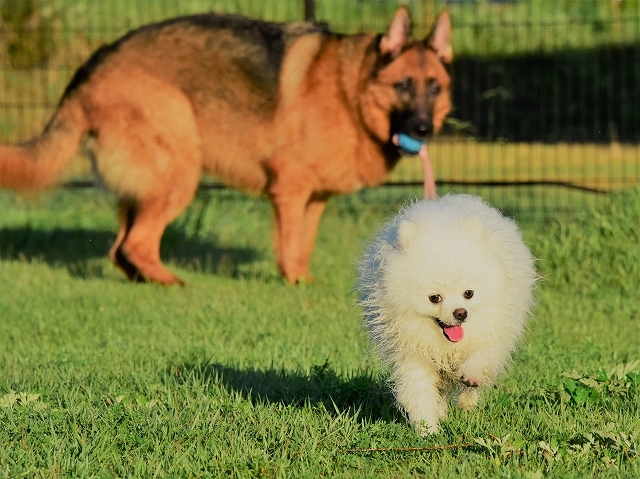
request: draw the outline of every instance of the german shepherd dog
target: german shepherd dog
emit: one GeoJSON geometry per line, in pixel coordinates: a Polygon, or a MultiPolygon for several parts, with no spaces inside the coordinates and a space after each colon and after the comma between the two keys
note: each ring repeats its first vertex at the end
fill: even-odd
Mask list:
{"type": "Polygon", "coordinates": [[[439,15],[429,35],[421,40],[412,39],[410,11],[402,6],[396,11],[385,34],[338,35],[321,26],[303,23],[279,24],[230,15],[204,14],[172,19],[135,30],[111,44],[101,47],[77,70],[41,136],[20,145],[0,145],[0,187],[18,190],[39,189],[53,183],[76,153],[83,148],[106,186],[117,194],[120,229],[108,257],[133,281],[153,281],[164,285],[183,282],[166,268],[160,258],[160,241],[166,226],[192,202],[202,172],[210,173],[228,185],[250,192],[268,194],[275,213],[275,241],[278,269],[288,281],[310,280],[309,262],[319,222],[329,196],[380,184],[403,154],[391,139],[400,132],[422,140],[438,131],[451,108],[448,64],[452,59],[450,18],[446,10],[439,15]]]}

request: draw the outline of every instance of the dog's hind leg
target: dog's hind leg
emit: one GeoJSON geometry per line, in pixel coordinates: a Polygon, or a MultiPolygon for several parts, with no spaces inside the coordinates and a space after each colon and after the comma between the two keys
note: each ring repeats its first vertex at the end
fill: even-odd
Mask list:
{"type": "Polygon", "coordinates": [[[130,279],[137,281],[143,281],[150,280],[164,285],[175,284],[184,284],[181,280],[167,269],[163,264],[160,258],[160,245],[162,236],[167,225],[181,213],[191,201],[197,185],[196,181],[192,185],[181,183],[178,191],[174,190],[168,194],[169,198],[165,196],[148,197],[138,202],[126,212],[124,230],[120,244],[115,243],[110,255],[130,279]]]}
{"type": "Polygon", "coordinates": [[[139,273],[136,267],[131,263],[127,259],[119,249],[122,244],[133,224],[136,213],[136,204],[134,200],[122,198],[118,202],[118,216],[120,227],[115,241],[109,252],[109,257],[113,264],[122,270],[130,280],[142,281],[143,277],[139,273]]]}
{"type": "Polygon", "coordinates": [[[123,270],[129,279],[137,281],[152,281],[164,284],[182,283],[182,281],[166,269],[160,259],[160,241],[166,226],[182,212],[193,199],[202,167],[202,147],[193,109],[187,97],[181,91],[162,81],[139,72],[124,78],[116,71],[97,81],[86,100],[91,112],[92,137],[87,147],[95,159],[95,167],[105,184],[121,198],[118,205],[120,225],[118,235],[109,255],[112,261],[123,270]],[[108,90],[110,84],[118,84],[121,88],[108,90]]]}

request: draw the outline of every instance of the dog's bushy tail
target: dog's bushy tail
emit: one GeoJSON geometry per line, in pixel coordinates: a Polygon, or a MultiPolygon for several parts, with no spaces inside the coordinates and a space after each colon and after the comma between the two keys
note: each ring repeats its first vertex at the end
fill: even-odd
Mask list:
{"type": "Polygon", "coordinates": [[[22,144],[14,145],[0,145],[0,187],[16,190],[36,190],[52,184],[79,149],[82,138],[88,131],[88,121],[79,99],[71,97],[64,100],[40,136],[22,144]]]}

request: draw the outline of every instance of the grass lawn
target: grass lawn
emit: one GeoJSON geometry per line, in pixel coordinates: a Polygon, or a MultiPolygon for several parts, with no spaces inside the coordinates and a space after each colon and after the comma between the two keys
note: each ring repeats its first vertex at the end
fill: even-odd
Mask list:
{"type": "MultiPolygon", "coordinates": [[[[387,187],[332,200],[323,221],[312,266],[317,282],[291,287],[278,278],[272,253],[269,202],[229,191],[201,192],[196,201],[165,233],[162,256],[188,283],[185,288],[129,284],[105,257],[116,230],[112,196],[96,190],[56,190],[31,199],[0,191],[0,475],[7,477],[137,477],[411,477],[640,477],[640,307],[637,296],[640,279],[640,189],[626,190],[599,201],[596,208],[564,215],[522,216],[519,223],[537,258],[542,279],[537,294],[538,304],[524,340],[507,374],[485,395],[476,411],[464,414],[453,406],[440,434],[424,438],[417,436],[395,409],[376,358],[370,354],[353,293],[354,264],[364,242],[386,216],[419,190],[387,187]]],[[[517,209],[517,195],[502,204],[517,209]]]]}
{"type": "MultiPolygon", "coordinates": [[[[640,182],[640,150],[637,145],[610,144],[606,145],[590,144],[498,143],[480,142],[470,139],[437,138],[428,145],[436,179],[443,181],[485,181],[514,182],[535,181],[564,182],[575,186],[607,191],[627,188],[640,182]]],[[[422,167],[418,158],[414,157],[401,161],[390,177],[390,181],[420,181],[422,177],[422,167]]]]}

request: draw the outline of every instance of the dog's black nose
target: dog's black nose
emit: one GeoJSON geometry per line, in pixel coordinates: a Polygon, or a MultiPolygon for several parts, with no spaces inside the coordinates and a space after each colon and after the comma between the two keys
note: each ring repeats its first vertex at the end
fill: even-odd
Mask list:
{"type": "Polygon", "coordinates": [[[433,133],[433,124],[431,120],[427,119],[421,119],[417,121],[412,125],[412,132],[415,136],[419,138],[427,136],[433,133]]]}
{"type": "Polygon", "coordinates": [[[467,310],[463,308],[457,308],[453,313],[454,318],[459,321],[463,321],[466,319],[467,315],[467,310]]]}

